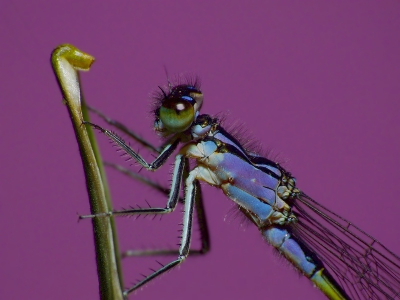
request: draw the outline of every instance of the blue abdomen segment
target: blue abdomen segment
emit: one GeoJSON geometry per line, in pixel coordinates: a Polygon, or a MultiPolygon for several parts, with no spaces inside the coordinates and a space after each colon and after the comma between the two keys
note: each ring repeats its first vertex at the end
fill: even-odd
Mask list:
{"type": "Polygon", "coordinates": [[[329,274],[324,268],[323,265],[307,247],[290,234],[289,229],[275,226],[262,230],[262,234],[270,244],[274,247],[301,272],[307,277],[330,299],[341,300],[349,298],[334,279],[329,274]]]}
{"type": "Polygon", "coordinates": [[[264,221],[269,219],[270,216],[273,212],[273,208],[268,204],[260,200],[248,193],[239,188],[228,183],[221,186],[222,189],[227,196],[244,208],[250,213],[251,212],[253,220],[256,224],[263,224],[264,221]]]}

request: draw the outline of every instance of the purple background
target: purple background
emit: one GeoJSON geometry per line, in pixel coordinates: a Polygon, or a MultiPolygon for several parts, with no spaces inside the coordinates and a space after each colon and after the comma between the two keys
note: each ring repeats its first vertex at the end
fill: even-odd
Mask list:
{"type": "MultiPolygon", "coordinates": [[[[59,44],[68,42],[95,56],[97,60],[90,72],[81,75],[87,101],[154,142],[159,141],[152,131],[148,95],[166,82],[164,65],[170,74],[188,72],[200,75],[205,96],[203,111],[211,114],[228,112],[228,124],[239,120],[266,149],[273,149],[297,179],[299,187],[314,198],[355,223],[399,254],[399,213],[400,127],[398,123],[400,107],[400,1],[295,1],[283,3],[279,1],[163,1],[76,1],[73,7],[66,1],[4,1],[0,3],[1,105],[1,196],[0,299],[97,299],[98,291],[91,225],[89,221],[77,223],[77,213],[86,214],[89,210],[81,163],[70,121],[49,63],[50,53],[59,44]]],[[[206,257],[189,258],[183,265],[136,293],[137,299],[182,298],[199,299],[288,299],[293,298],[324,299],[323,295],[271,251],[254,226],[240,228],[240,221],[231,217],[223,221],[233,204],[219,191],[204,185],[204,196],[211,234],[212,250],[206,257]]],[[[180,214],[179,209],[174,215],[158,220],[123,218],[117,220],[122,249],[175,245],[180,214]]],[[[148,202],[162,207],[164,198],[114,172],[110,172],[110,182],[115,208],[148,202]]],[[[148,274],[148,267],[156,268],[155,258],[135,259],[124,262],[125,282],[127,286],[143,273],[148,274]]],[[[104,157],[127,166],[104,137],[99,136],[104,157]]],[[[171,167],[167,166],[154,177],[165,185],[171,167]]],[[[199,243],[195,232],[193,246],[199,243]]]]}

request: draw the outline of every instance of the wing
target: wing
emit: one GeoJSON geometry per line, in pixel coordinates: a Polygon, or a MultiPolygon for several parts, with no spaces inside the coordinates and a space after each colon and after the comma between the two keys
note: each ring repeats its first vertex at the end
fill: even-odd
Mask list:
{"type": "Polygon", "coordinates": [[[400,299],[400,257],[393,253],[378,241],[348,221],[324,207],[303,193],[300,193],[296,198],[293,205],[293,210],[298,217],[298,221],[293,228],[293,234],[310,248],[324,264],[325,267],[352,299],[400,299]]]}

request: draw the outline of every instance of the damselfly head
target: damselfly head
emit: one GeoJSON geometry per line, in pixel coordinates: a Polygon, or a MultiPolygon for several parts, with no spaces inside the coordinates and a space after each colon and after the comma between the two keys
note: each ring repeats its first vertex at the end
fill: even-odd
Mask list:
{"type": "Polygon", "coordinates": [[[156,109],[154,110],[155,118],[154,126],[156,131],[160,132],[164,135],[175,133],[183,132],[189,128],[198,116],[198,112],[201,107],[203,100],[203,95],[198,86],[199,85],[183,84],[170,87],[167,94],[160,86],[161,94],[158,95],[157,100],[158,100],[156,109]]]}

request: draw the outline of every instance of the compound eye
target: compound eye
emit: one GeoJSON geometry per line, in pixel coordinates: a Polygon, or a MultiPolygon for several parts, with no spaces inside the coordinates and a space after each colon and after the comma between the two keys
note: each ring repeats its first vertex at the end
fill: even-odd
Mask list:
{"type": "Polygon", "coordinates": [[[189,128],[194,120],[194,116],[195,114],[193,105],[189,101],[182,99],[183,97],[178,98],[174,98],[165,100],[162,104],[159,111],[159,117],[163,124],[169,131],[174,132],[182,132],[189,128]]]}

